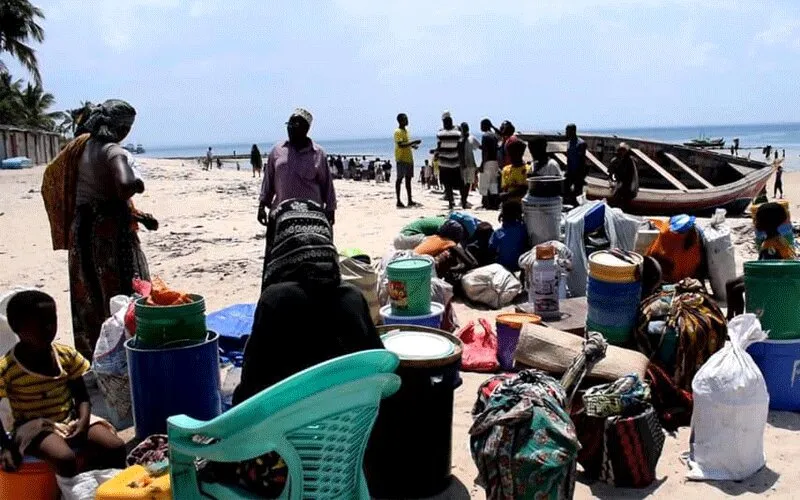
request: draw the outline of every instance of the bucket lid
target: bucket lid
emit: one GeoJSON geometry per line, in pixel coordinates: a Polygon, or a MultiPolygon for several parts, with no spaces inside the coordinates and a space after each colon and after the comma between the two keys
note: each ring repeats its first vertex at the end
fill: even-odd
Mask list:
{"type": "Polygon", "coordinates": [[[408,259],[404,259],[396,260],[388,264],[387,268],[391,268],[397,270],[419,270],[426,269],[431,267],[431,263],[429,260],[420,258],[410,258],[408,259]]]}
{"type": "MultiPolygon", "coordinates": [[[[622,259],[613,253],[606,250],[602,250],[594,253],[589,257],[590,263],[611,267],[628,268],[637,265],[622,259]]],[[[632,259],[638,262],[641,262],[641,257],[637,254],[629,254],[632,259]]]]}
{"type": "Polygon", "coordinates": [[[685,214],[673,216],[670,220],[669,228],[671,232],[676,233],[684,233],[688,231],[694,227],[696,218],[685,214]]]}
{"type": "Polygon", "coordinates": [[[521,313],[508,313],[504,314],[501,314],[496,317],[496,323],[503,324],[515,328],[521,328],[523,324],[530,323],[537,324],[541,324],[541,317],[535,314],[521,313]]]}
{"type": "Polygon", "coordinates": [[[380,337],[386,349],[398,355],[401,360],[430,360],[444,358],[452,355],[455,351],[455,346],[452,341],[443,336],[432,333],[412,331],[394,330],[380,337]]]}

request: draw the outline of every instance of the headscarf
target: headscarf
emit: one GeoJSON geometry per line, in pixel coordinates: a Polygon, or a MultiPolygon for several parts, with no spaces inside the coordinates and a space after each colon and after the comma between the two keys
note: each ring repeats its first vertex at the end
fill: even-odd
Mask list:
{"type": "Polygon", "coordinates": [[[105,142],[113,142],[117,143],[123,140],[125,136],[121,136],[121,131],[127,131],[133,123],[135,119],[136,113],[135,109],[128,103],[122,100],[111,99],[92,108],[88,117],[83,125],[89,132],[93,138],[105,142]]]}
{"type": "Polygon", "coordinates": [[[267,262],[263,276],[264,288],[273,284],[292,281],[307,287],[329,288],[340,285],[341,279],[338,253],[333,243],[333,231],[322,206],[310,200],[290,199],[282,202],[270,213],[267,230],[267,262]]]}

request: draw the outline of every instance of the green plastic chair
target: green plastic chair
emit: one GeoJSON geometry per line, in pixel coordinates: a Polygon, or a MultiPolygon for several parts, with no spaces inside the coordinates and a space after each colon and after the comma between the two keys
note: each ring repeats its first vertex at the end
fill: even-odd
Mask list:
{"type": "Polygon", "coordinates": [[[287,463],[289,479],[281,497],[294,500],[303,498],[370,499],[363,470],[364,453],[382,399],[392,395],[400,388],[400,379],[394,372],[400,362],[395,354],[385,350],[370,350],[343,356],[312,367],[268,388],[211,421],[202,422],[184,415],[172,416],[167,420],[170,451],[171,481],[174,498],[182,500],[207,499],[258,498],[240,488],[214,483],[200,483],[195,461],[200,458],[218,462],[240,462],[274,451],[287,463]]]}

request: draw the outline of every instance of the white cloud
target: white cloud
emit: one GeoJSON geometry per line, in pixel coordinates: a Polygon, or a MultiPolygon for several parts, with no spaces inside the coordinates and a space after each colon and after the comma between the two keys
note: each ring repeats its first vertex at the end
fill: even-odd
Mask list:
{"type": "Polygon", "coordinates": [[[755,36],[755,42],[768,46],[781,46],[794,49],[800,49],[800,19],[785,18],[773,23],[766,29],[755,36]]]}

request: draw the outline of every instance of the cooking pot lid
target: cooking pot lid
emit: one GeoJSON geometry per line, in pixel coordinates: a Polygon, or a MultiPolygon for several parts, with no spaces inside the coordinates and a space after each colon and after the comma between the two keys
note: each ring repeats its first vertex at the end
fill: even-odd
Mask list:
{"type": "Polygon", "coordinates": [[[407,360],[427,360],[444,358],[453,354],[455,350],[455,346],[452,341],[445,337],[431,333],[413,331],[393,330],[383,335],[381,338],[386,349],[397,354],[400,359],[407,360]]]}

